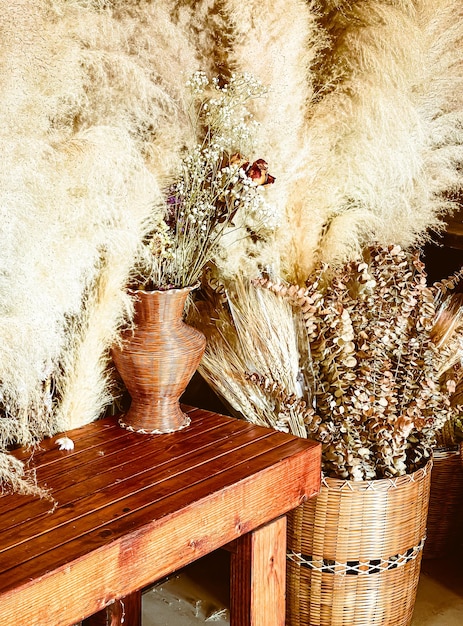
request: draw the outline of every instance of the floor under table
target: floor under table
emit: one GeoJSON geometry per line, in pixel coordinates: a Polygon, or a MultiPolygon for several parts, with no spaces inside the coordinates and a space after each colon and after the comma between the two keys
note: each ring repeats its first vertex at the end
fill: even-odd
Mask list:
{"type": "MultiPolygon", "coordinates": [[[[218,626],[227,626],[229,622],[228,603],[229,599],[228,588],[228,553],[224,551],[217,551],[166,579],[143,595],[143,626],[197,626],[201,624],[214,624],[218,626]]],[[[463,626],[463,550],[457,548],[453,556],[443,559],[429,559],[423,560],[415,610],[411,626],[463,626]]]]}

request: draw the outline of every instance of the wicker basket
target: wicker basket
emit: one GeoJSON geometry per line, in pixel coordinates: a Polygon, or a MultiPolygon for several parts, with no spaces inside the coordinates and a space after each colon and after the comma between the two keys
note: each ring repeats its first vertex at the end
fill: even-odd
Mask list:
{"type": "Polygon", "coordinates": [[[453,548],[456,542],[463,502],[463,468],[460,457],[460,446],[436,449],[433,454],[433,466],[431,474],[431,484],[427,528],[427,538],[422,558],[439,558],[447,556],[453,548]]]}
{"type": "Polygon", "coordinates": [[[425,468],[393,480],[388,479],[360,482],[346,481],[327,478],[323,479],[320,494],[291,513],[288,520],[287,626],[407,626],[411,621],[419,576],[426,526],[432,461],[425,468]]]}

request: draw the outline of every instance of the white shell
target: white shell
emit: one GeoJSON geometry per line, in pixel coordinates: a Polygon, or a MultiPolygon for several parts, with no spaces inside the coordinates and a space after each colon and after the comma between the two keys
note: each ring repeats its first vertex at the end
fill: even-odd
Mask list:
{"type": "Polygon", "coordinates": [[[69,451],[74,449],[74,444],[73,440],[67,437],[63,437],[58,439],[55,442],[59,449],[60,450],[65,450],[69,451]]]}

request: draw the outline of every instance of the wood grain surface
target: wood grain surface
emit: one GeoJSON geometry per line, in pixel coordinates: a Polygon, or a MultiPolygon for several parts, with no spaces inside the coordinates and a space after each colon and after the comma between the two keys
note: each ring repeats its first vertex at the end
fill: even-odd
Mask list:
{"type": "Polygon", "coordinates": [[[278,518],[318,491],[320,479],[320,445],[204,410],[183,407],[191,418],[191,425],[185,430],[170,434],[148,435],[128,432],[117,425],[117,418],[107,418],[67,433],[76,444],[73,451],[58,451],[54,438],[44,441],[33,454],[25,449],[15,450],[14,455],[35,467],[39,483],[49,489],[56,504],[28,496],[8,495],[0,496],[0,613],[3,625],[70,626],[206,554],[278,518]]]}

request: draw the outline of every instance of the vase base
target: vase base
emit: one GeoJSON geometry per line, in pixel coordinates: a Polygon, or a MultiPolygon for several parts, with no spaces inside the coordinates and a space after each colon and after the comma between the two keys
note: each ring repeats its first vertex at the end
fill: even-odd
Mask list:
{"type": "Polygon", "coordinates": [[[164,426],[156,428],[137,427],[125,422],[124,421],[124,414],[118,421],[120,426],[125,429],[132,432],[143,434],[147,434],[151,435],[156,434],[166,434],[176,432],[185,428],[189,426],[192,420],[185,414],[183,423],[179,424],[180,425],[174,427],[164,426]]]}

